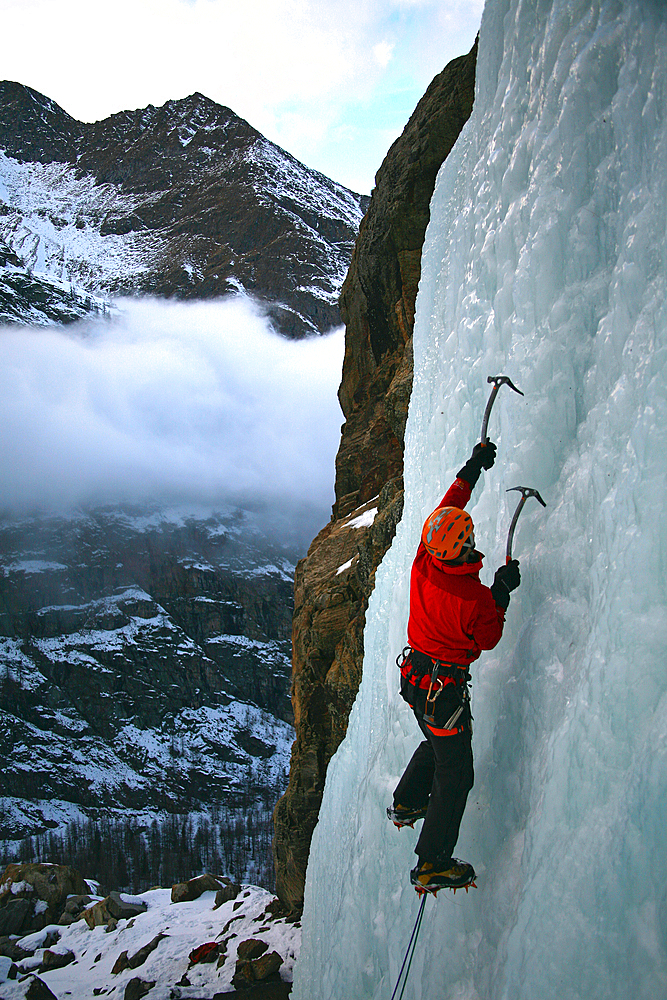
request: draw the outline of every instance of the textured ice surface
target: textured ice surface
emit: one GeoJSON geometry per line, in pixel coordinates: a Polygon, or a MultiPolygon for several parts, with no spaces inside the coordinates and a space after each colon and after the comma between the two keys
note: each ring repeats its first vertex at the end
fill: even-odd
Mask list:
{"type": "Polygon", "coordinates": [[[504,638],[473,667],[476,778],[456,851],[480,872],[478,890],[429,900],[404,1000],[664,997],[667,987],[667,853],[663,847],[667,818],[667,617],[665,611],[665,457],[667,337],[665,226],[667,215],[667,7],[657,2],[488,0],[481,31],[474,113],[438,177],[425,249],[415,332],[415,381],[407,430],[405,515],[380,571],[366,619],[364,678],[347,736],[331,765],[308,873],[302,957],[297,967],[293,1000],[390,997],[419,905],[408,881],[416,835],[388,824],[383,810],[417,740],[416,725],[398,695],[394,658],[405,642],[409,570],[422,524],[479,435],[490,374],[507,373],[525,393],[525,399],[503,389],[491,418],[489,433],[498,444],[498,461],[475,492],[471,509],[480,546],[487,552],[484,583],[503,560],[507,528],[518,495],[504,492],[515,485],[535,486],[549,504],[546,510],[530,500],[514,540],[524,582],[510,604],[504,638]]]}

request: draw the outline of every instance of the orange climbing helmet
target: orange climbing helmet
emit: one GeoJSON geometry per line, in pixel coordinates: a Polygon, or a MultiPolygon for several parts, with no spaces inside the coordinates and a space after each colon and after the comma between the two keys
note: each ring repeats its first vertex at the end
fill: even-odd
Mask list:
{"type": "Polygon", "coordinates": [[[469,539],[473,536],[474,526],[470,515],[460,508],[448,506],[436,509],[427,519],[422,529],[422,540],[428,552],[433,556],[441,560],[453,560],[458,558],[464,549],[470,547],[469,539]]]}

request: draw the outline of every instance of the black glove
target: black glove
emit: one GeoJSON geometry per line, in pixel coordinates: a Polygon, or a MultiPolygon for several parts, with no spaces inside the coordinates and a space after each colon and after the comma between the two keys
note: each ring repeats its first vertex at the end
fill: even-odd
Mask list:
{"type": "Polygon", "coordinates": [[[472,454],[462,469],[457,473],[457,477],[469,483],[471,487],[475,486],[480,476],[482,468],[487,470],[491,468],[495,462],[497,446],[487,438],[485,442],[477,443],[473,449],[472,454]]]}
{"type": "Polygon", "coordinates": [[[490,589],[495,602],[501,607],[506,610],[510,602],[510,592],[516,589],[520,584],[520,579],[519,562],[515,558],[508,563],[498,568],[494,577],[494,581],[490,589]]]}

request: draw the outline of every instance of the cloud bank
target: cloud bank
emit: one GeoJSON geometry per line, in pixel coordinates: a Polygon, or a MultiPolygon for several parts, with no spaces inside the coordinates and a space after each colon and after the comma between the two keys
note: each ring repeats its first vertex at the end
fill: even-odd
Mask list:
{"type": "Polygon", "coordinates": [[[60,511],[81,504],[135,502],[264,503],[282,511],[307,509],[315,531],[328,520],[333,496],[334,461],[340,435],[341,414],[336,395],[342,367],[344,331],[306,341],[291,342],[272,333],[262,315],[244,298],[213,303],[177,304],[146,300],[122,302],[120,318],[110,322],[90,321],[66,328],[0,328],[3,363],[0,373],[0,505],[16,512],[31,507],[60,511]]]}

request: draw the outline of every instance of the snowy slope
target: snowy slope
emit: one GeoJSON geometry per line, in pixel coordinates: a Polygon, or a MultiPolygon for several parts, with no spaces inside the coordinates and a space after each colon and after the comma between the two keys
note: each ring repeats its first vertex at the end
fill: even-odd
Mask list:
{"type": "MultiPolygon", "coordinates": [[[[113,930],[102,925],[91,930],[83,919],[69,926],[49,925],[40,931],[18,939],[17,944],[33,955],[19,963],[19,974],[37,973],[47,947],[59,954],[71,953],[73,957],[65,967],[39,973],[39,977],[59,999],[70,996],[80,1000],[91,1000],[98,995],[123,996],[130,981],[138,978],[153,985],[149,993],[151,1000],[183,1000],[236,991],[231,987],[239,943],[252,938],[267,943],[269,952],[276,950],[283,960],[279,977],[289,983],[300,942],[300,928],[282,918],[277,918],[267,909],[276,899],[267,891],[252,885],[244,885],[238,898],[215,908],[215,892],[206,892],[192,902],[172,903],[170,889],[154,889],[137,896],[123,896],[124,901],[145,904],[148,910],[130,919],[121,919],[113,930]],[[124,950],[130,958],[159,935],[163,935],[146,960],[136,967],[113,973],[114,965],[124,950]],[[222,944],[225,958],[219,962],[190,964],[189,954],[208,941],[222,944]]],[[[25,997],[30,980],[19,981],[3,980],[4,966],[0,965],[0,1000],[17,1000],[25,997]]]]}
{"type": "Polygon", "coordinates": [[[417,913],[417,899],[408,882],[416,834],[388,825],[384,813],[397,780],[418,741],[415,723],[399,696],[394,658],[405,642],[408,575],[422,523],[477,440],[488,389],[486,375],[508,373],[525,393],[524,400],[505,390],[490,423],[500,457],[474,494],[471,511],[486,559],[484,583],[503,560],[506,533],[517,495],[504,491],[519,484],[539,488],[549,508],[527,507],[515,538],[524,581],[510,604],[504,638],[473,667],[476,775],[457,851],[479,871],[478,890],[426,901],[426,917],[405,991],[405,1000],[533,1000],[538,997],[652,1000],[667,990],[667,856],[664,845],[667,768],[667,625],[664,558],[666,382],[667,10],[661,3],[607,0],[488,0],[481,29],[476,102],[472,116],[439,176],[424,253],[415,332],[415,382],[406,437],[406,509],[393,546],[379,569],[366,621],[364,677],[345,740],[331,764],[308,871],[302,955],[295,972],[294,1000],[390,997],[417,913]]]}
{"type": "MultiPolygon", "coordinates": [[[[119,215],[130,214],[145,199],[136,194],[124,192],[113,184],[98,184],[92,174],[78,175],[75,167],[62,163],[22,163],[0,151],[0,198],[3,203],[2,229],[4,237],[13,250],[38,274],[46,274],[85,287],[111,285],[121,275],[135,281],[146,268],[149,253],[145,237],[135,234],[100,234],[100,226],[111,211],[119,215]]],[[[159,236],[154,237],[154,250],[159,246],[159,236]]]]}
{"type": "MultiPolygon", "coordinates": [[[[289,720],[289,634],[293,564],[262,537],[251,517],[237,508],[122,508],[0,520],[0,736],[3,749],[3,772],[0,784],[0,856],[7,861],[36,854],[73,863],[63,840],[76,824],[80,866],[110,879],[86,848],[95,824],[105,840],[139,834],[141,851],[154,821],[166,843],[175,824],[202,826],[213,833],[213,846],[236,877],[271,884],[269,816],[285,784],[293,732],[289,720]],[[239,816],[256,826],[244,858],[228,856],[239,816]]],[[[163,878],[187,878],[200,863],[181,850],[177,870],[149,871],[135,863],[125,872],[113,872],[115,885],[143,889],[163,878]]]]}

